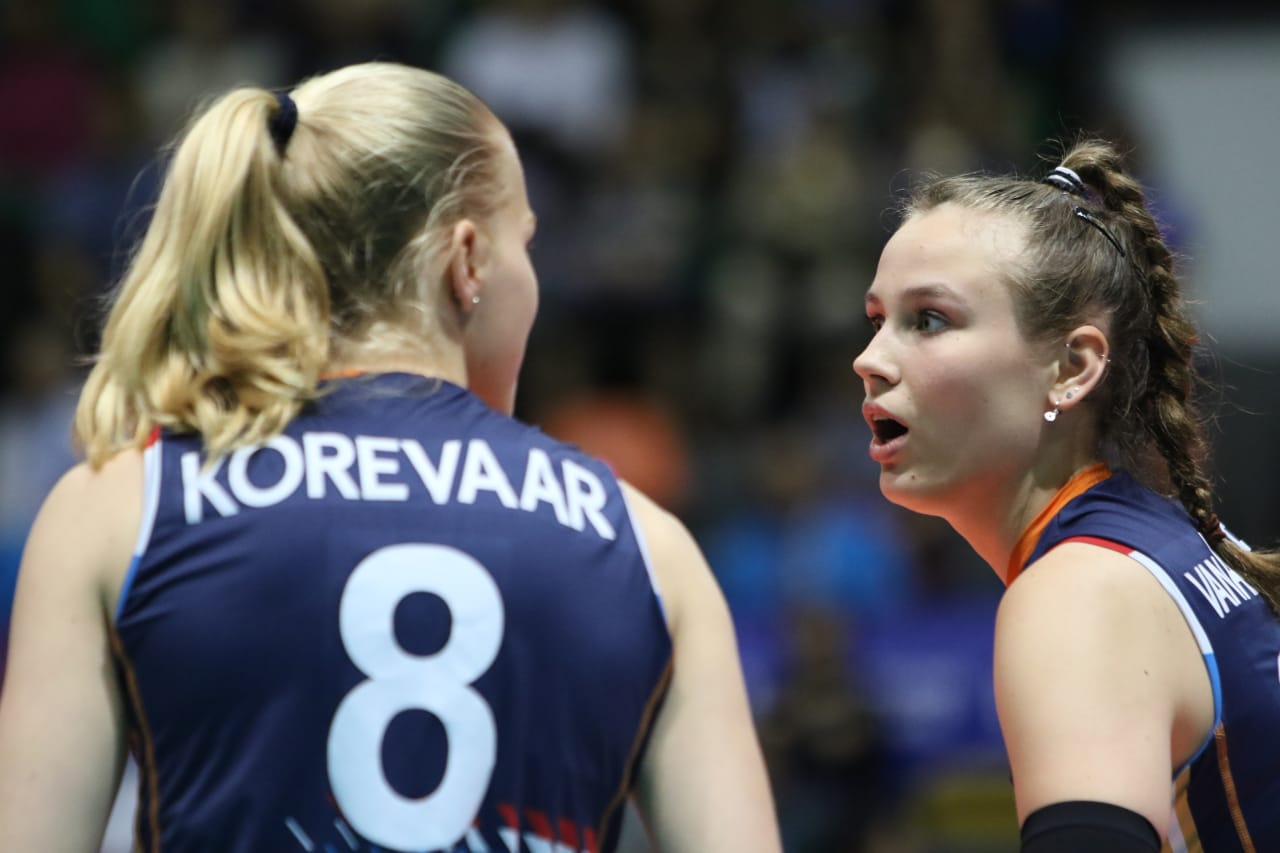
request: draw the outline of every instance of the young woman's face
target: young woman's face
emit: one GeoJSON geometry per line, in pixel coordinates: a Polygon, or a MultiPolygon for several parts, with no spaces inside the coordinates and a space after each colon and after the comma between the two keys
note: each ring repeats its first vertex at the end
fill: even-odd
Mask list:
{"type": "Polygon", "coordinates": [[[916,511],[946,517],[966,502],[991,499],[1032,468],[1038,446],[1056,366],[1048,347],[1034,346],[1023,337],[1016,322],[1012,294],[1005,280],[1024,244],[1025,236],[1015,220],[946,203],[907,221],[886,245],[865,303],[875,334],[853,365],[865,388],[864,414],[873,430],[870,454],[881,466],[880,486],[887,499],[916,511]]]}
{"type": "Polygon", "coordinates": [[[508,413],[513,410],[518,376],[538,305],[538,283],[529,254],[536,223],[527,195],[522,167],[510,137],[502,130],[499,145],[500,167],[505,195],[496,211],[484,224],[485,246],[481,300],[473,309],[465,334],[468,384],[475,393],[496,409],[508,413]]]}

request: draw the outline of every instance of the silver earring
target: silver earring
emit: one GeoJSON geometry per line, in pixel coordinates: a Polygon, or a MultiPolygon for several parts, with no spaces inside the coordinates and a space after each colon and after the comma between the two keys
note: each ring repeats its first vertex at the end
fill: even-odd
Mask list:
{"type": "Polygon", "coordinates": [[[1059,406],[1056,402],[1053,409],[1045,412],[1043,416],[1045,421],[1051,423],[1057,419],[1060,410],[1059,406]]]}
{"type": "Polygon", "coordinates": [[[478,305],[480,302],[480,297],[477,295],[473,295],[471,298],[471,303],[474,305],[478,305]]]}

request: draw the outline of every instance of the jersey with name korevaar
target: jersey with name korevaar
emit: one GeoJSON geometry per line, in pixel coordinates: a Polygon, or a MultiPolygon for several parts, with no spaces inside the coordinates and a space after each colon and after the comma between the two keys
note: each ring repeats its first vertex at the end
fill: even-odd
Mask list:
{"type": "Polygon", "coordinates": [[[618,484],[606,464],[491,409],[460,386],[400,373],[336,381],[277,437],[207,464],[196,436],[160,434],[145,453],[147,511],[116,615],[112,641],[128,705],[131,748],[142,770],[136,831],[142,851],[459,851],[601,853],[615,847],[623,804],[670,678],[672,649],[652,569],[618,484]]]}
{"type": "Polygon", "coordinates": [[[1126,472],[1118,471],[1070,501],[1046,527],[1028,561],[1028,566],[1055,545],[1071,540],[1086,541],[1125,553],[1145,567],[1175,601],[1195,636],[1206,665],[1214,695],[1215,725],[1193,758],[1174,775],[1172,812],[1165,852],[1242,853],[1280,849],[1280,695],[1280,621],[1273,616],[1261,595],[1209,548],[1180,503],[1154,493],[1126,472]]]}

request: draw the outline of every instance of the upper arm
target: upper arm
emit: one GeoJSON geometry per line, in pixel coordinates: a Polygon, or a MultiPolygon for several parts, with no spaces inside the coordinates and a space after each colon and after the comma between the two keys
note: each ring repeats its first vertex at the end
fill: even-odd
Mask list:
{"type": "Polygon", "coordinates": [[[5,827],[6,844],[18,849],[50,851],[96,850],[109,812],[124,759],[124,720],[108,639],[101,567],[104,556],[118,556],[128,532],[108,526],[113,513],[93,501],[98,476],[81,467],[67,474],[46,499],[29,536],[20,569],[11,627],[9,659],[0,706],[0,825],[5,827]]]}
{"type": "Polygon", "coordinates": [[[1124,554],[1081,543],[1067,543],[1051,551],[1011,586],[1001,604],[996,628],[995,681],[997,707],[1012,769],[1019,821],[1042,806],[1073,800],[1099,801],[1122,806],[1146,817],[1164,837],[1170,812],[1174,730],[1187,694],[1188,673],[1203,672],[1193,641],[1174,604],[1144,569],[1124,554]]]}
{"type": "Polygon", "coordinates": [[[681,523],[628,486],[628,503],[645,539],[666,607],[673,640],[675,660],[671,686],[654,728],[641,766],[637,805],[660,850],[737,851],[779,851],[780,843],[771,792],[748,704],[733,629],[725,601],[697,545],[681,523]]]}

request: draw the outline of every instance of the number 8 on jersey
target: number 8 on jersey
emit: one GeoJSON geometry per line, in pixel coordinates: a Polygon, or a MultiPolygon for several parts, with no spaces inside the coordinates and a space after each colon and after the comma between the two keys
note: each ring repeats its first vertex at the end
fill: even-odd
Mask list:
{"type": "Polygon", "coordinates": [[[401,850],[447,849],[466,833],[489,785],[496,757],[496,728],[492,710],[470,685],[493,664],[504,634],[504,608],[497,585],[479,562],[456,548],[430,544],[401,544],[378,549],[359,563],[346,583],[338,612],[341,639],[351,660],[367,678],[344,697],[332,720],[327,744],[328,774],[337,804],[356,831],[374,843],[401,850]],[[381,749],[386,730],[398,713],[415,709],[427,711],[438,718],[448,739],[447,760],[442,780],[434,791],[418,800],[405,797],[392,788],[382,768],[381,749]],[[444,646],[433,655],[420,656],[405,651],[396,640],[394,628],[395,609],[409,594],[430,593],[440,597],[452,616],[452,630],[444,646]]]}

